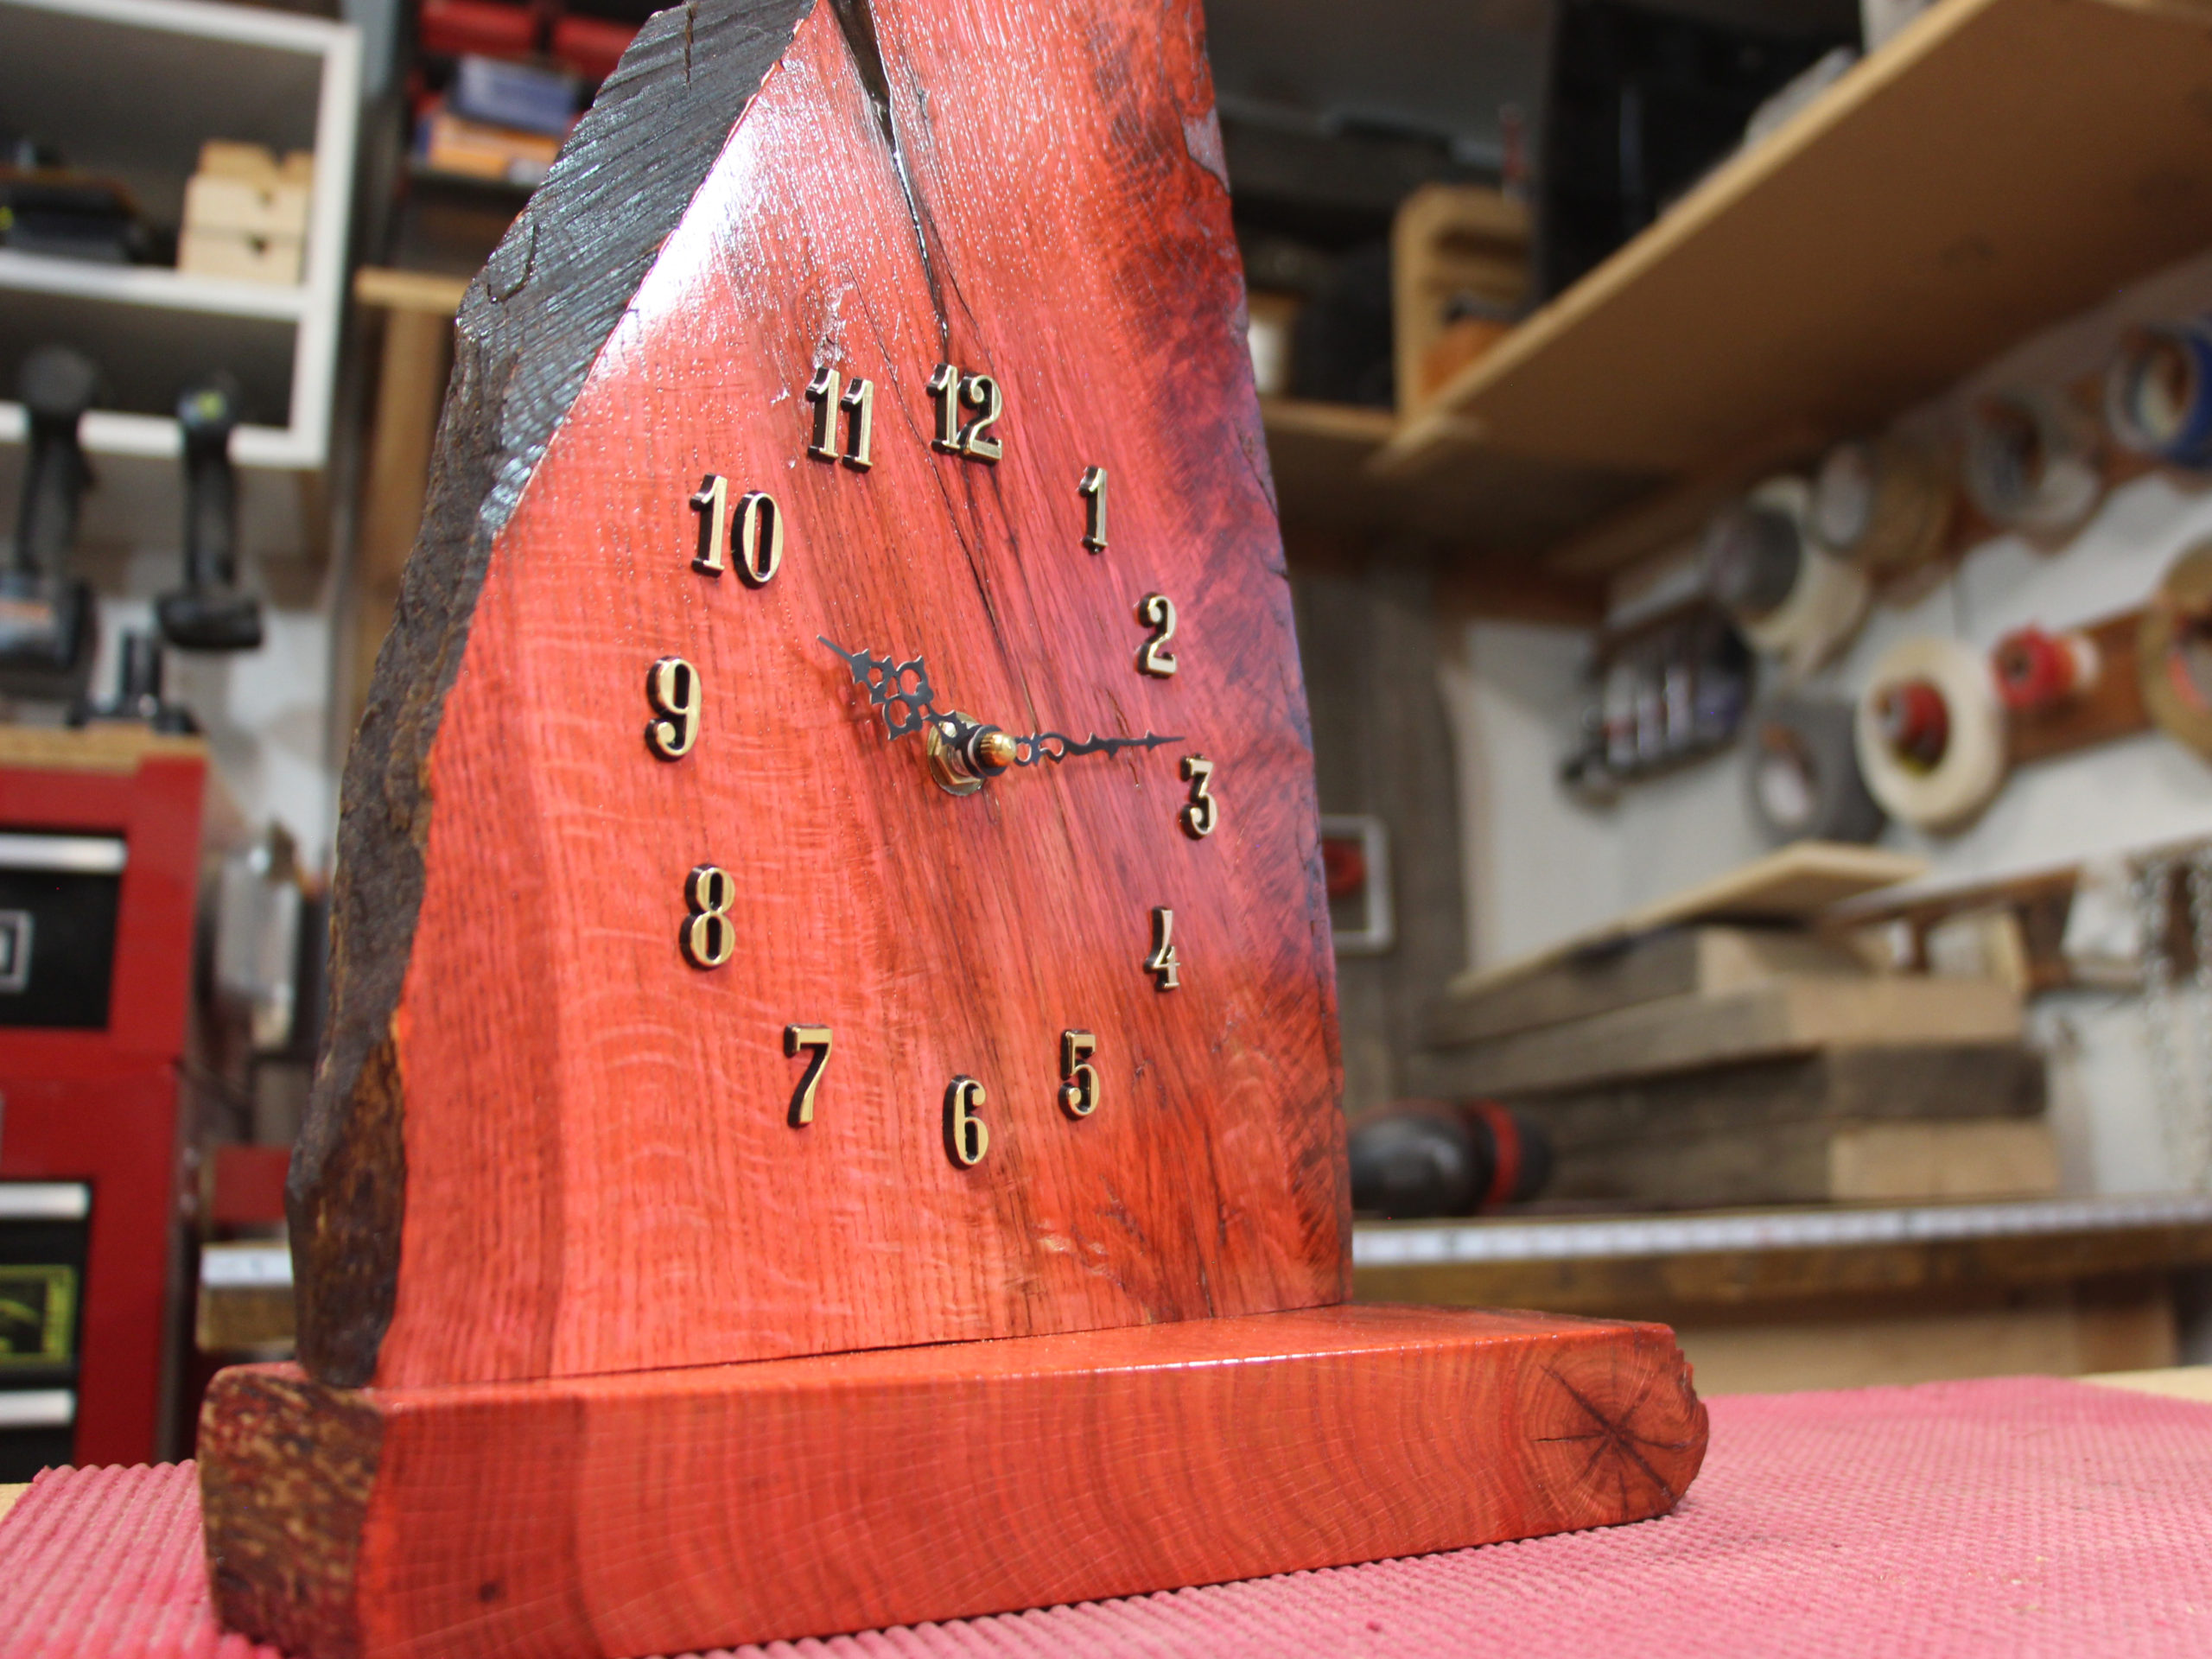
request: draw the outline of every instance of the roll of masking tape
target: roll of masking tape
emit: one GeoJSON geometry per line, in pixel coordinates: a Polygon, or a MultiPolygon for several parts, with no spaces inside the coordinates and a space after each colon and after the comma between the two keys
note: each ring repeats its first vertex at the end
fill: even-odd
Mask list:
{"type": "Polygon", "coordinates": [[[2156,726],[2199,754],[2212,760],[2212,543],[2201,543],[2183,554],[2165,573],[2145,609],[2138,635],[2138,671],[2144,702],[2156,726]]]}
{"type": "Polygon", "coordinates": [[[2095,685],[2101,669],[2101,654],[2094,641],[2087,634],[2076,631],[2053,634],[2031,626],[2004,636],[1993,652],[1991,661],[2001,702],[2012,714],[2031,714],[2047,711],[2082,696],[2095,685]]]}
{"type": "Polygon", "coordinates": [[[1955,508],[1952,479],[1942,456],[1929,449],[1890,438],[1853,440],[1834,447],[1824,458],[1812,487],[1808,521],[1815,539],[1825,549],[1875,576],[1898,575],[1929,562],[1942,553],[1955,508]]]}
{"type": "Polygon", "coordinates": [[[1968,418],[1964,462],[1965,486],[1969,497],[1985,515],[2001,526],[2047,537],[2063,534],[2085,521],[2096,506],[2103,487],[2094,423],[2069,398],[2046,391],[2020,391],[1987,396],[1976,402],[1968,418]]]}
{"type": "Polygon", "coordinates": [[[1988,658],[1955,639],[1923,636],[1902,640],[1878,658],[1856,711],[1854,737],[1859,763],[1871,795],[1892,817],[1921,829],[1942,830],[1960,826],[1986,806],[2001,784],[2006,769],[2006,736],[2003,709],[1988,658]]]}
{"type": "Polygon", "coordinates": [[[2189,468],[2212,467],[2212,320],[2200,319],[2183,323],[2145,325],[2129,331],[2108,366],[2105,386],[2106,423],[2114,441],[2126,449],[2189,468]]]}
{"type": "Polygon", "coordinates": [[[1802,839],[1862,843],[1874,840],[1887,823],[1886,816],[1868,791],[1856,755],[1854,707],[1843,699],[1784,692],[1762,700],[1746,723],[1747,791],[1751,814],[1770,842],[1778,845],[1802,839]]]}
{"type": "Polygon", "coordinates": [[[1772,478],[1714,518],[1707,529],[1702,551],[1707,588],[1731,614],[1747,641],[1763,654],[1780,659],[1792,676],[1806,675],[1828,658],[1852,634],[1866,612],[1871,589],[1865,572],[1815,543],[1807,528],[1811,487],[1801,478],[1772,478]]]}

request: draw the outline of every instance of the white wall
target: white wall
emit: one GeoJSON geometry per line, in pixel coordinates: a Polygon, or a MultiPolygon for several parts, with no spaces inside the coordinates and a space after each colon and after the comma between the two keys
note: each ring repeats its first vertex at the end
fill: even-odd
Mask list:
{"type": "MultiPolygon", "coordinates": [[[[1556,785],[1556,766],[1584,694],[1579,677],[1590,640],[1578,631],[1479,622],[1465,628],[1459,658],[1443,671],[1465,806],[1463,844],[1473,966],[1507,962],[1766,851],[1745,802],[1744,756],[1738,749],[1674,776],[1630,787],[1610,810],[1579,805],[1556,785]]],[[[2064,547],[2038,550],[2009,536],[1975,547],[1948,579],[1905,606],[1880,604],[1853,645],[1812,683],[1849,695],[1863,687],[1874,660],[1897,639],[1915,633],[1951,634],[1982,649],[2024,623],[2060,629],[2139,606],[2178,552],[2212,534],[2212,484],[2154,474],[2125,485],[2064,547]]],[[[1951,885],[2070,862],[2095,853],[2212,835],[2212,766],[2165,738],[2148,734],[2021,768],[1980,819],[1955,834],[1936,836],[1892,825],[1884,842],[1929,858],[1932,884],[1951,885]]],[[[2132,999],[2079,992],[2046,1000],[2035,1016],[2038,1038],[2053,1055],[2053,1117],[2062,1134],[2069,1185],[2077,1190],[2142,1191],[2167,1185],[2138,1009],[2132,999]]],[[[2066,382],[2101,364],[2126,321],[2212,308],[2212,259],[2203,259],[2140,285],[2099,312],[2029,342],[1900,425],[1933,435],[1948,429],[1966,397],[1989,385],[2066,382]]]]}

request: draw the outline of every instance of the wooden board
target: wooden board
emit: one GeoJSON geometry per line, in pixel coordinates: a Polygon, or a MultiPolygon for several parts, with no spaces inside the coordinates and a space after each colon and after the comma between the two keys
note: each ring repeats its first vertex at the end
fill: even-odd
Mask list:
{"type": "Polygon", "coordinates": [[[1763,144],[1721,167],[1644,232],[1466,371],[1402,433],[1385,461],[1447,474],[1467,442],[1517,454],[1675,474],[1695,472],[1775,429],[1813,423],[1836,436],[1866,429],[1944,387],[2016,340],[2212,241],[2212,155],[2203,143],[2202,90],[2212,82],[2212,41],[2201,5],[2110,0],[1944,0],[1763,144]]]}
{"type": "Polygon", "coordinates": [[[1710,996],[1749,986],[1784,973],[1864,976],[1867,969],[1854,956],[1832,941],[1791,927],[1747,928],[1707,925],[1669,929],[1625,941],[1619,949],[1573,955],[1522,976],[1503,980],[1467,994],[1446,996],[1431,1020],[1431,1040],[1440,1045],[1472,1042],[1584,1018],[1660,998],[1694,994],[1710,996]]]}
{"type": "Polygon", "coordinates": [[[2047,1107],[2046,1068],[2043,1056],[2018,1043],[1925,1044],[1832,1046],[1815,1052],[1608,1084],[1591,1088],[1508,1097],[1563,1155],[1630,1140],[1719,1136],[1781,1123],[2038,1116],[2047,1107]]]}
{"type": "Polygon", "coordinates": [[[215,1382],[198,1450],[217,1604],[227,1624],[296,1652],[524,1651],[549,1659],[669,1652],[948,1618],[1403,1554],[1664,1513],[1697,1473],[1707,1423],[1667,1332],[1532,1314],[1341,1308],[983,1344],[962,1344],[595,1379],[347,1393],[321,1389],[289,1366],[232,1370],[215,1382]],[[264,1599],[252,1586],[289,1580],[290,1600],[264,1599]]]}
{"type": "Polygon", "coordinates": [[[2212,1266],[2212,1221],[2132,1216],[2124,1202],[2098,1206],[2060,1202],[1986,1206],[1995,1225],[1971,1233],[1912,1224],[1919,1217],[1937,1224],[1983,1213],[1984,1206],[1935,1206],[1916,1211],[1768,1211],[1611,1219],[1599,1225],[1618,1236],[1563,1249],[1545,1245],[1546,1237],[1581,1239],[1593,1224],[1570,1218],[1535,1222],[1360,1224],[1361,1243],[1468,1229],[1481,1239],[1510,1230],[1511,1249],[1478,1258],[1377,1262],[1363,1249],[1355,1279],[1361,1300],[1473,1307],[1542,1305],[1597,1316],[1702,1323],[1721,1315],[1758,1317],[1790,1305],[1899,1295],[1930,1306],[1947,1294],[2056,1287],[2103,1277],[2212,1266]],[[1745,1234],[1786,1237],[1791,1233],[1841,1235],[1840,1241],[1768,1243],[1745,1241],[1745,1234]],[[1895,1217],[1899,1226],[1870,1226],[1895,1217]]]}
{"type": "Polygon", "coordinates": [[[404,1383],[593,1373],[1276,1310],[1340,1297],[1344,1201],[1331,975],[1306,725],[1196,4],[1028,0],[1013,20],[950,0],[732,3],[667,13],[641,40],[464,303],[431,504],[348,773],[339,859],[334,1034],[294,1177],[302,1363],[326,1382],[404,1383]],[[937,702],[1021,733],[1173,737],[1172,746],[1070,756],[955,798],[930,781],[918,732],[893,743],[842,649],[923,659],[937,702]],[[765,587],[696,570],[701,478],[773,492],[788,532],[781,566],[765,587]],[[931,447],[938,363],[992,374],[1006,401],[996,464],[931,447]],[[874,387],[872,466],[810,459],[809,380],[824,366],[874,387]],[[695,665],[704,708],[696,747],[673,762],[647,748],[647,671],[671,654],[695,665]],[[710,971],[685,960],[690,872],[728,871],[735,956],[710,971]],[[969,1168],[947,1155],[948,1088],[961,1076],[982,1084],[988,1155],[969,1168]],[[1063,1031],[1093,1032],[1103,1105],[1078,1118],[1061,1106],[1063,1031]],[[1220,828],[1203,841],[1183,833],[1179,756],[1211,758],[1220,828]],[[808,1057],[785,1052],[791,1025],[834,1032],[810,1123],[791,1122],[808,1057]],[[1178,606],[1173,678],[1138,671],[1149,594],[1178,606]],[[1094,464],[1111,479],[1108,550],[1087,550],[1080,478],[1094,464]],[[1173,911],[1179,988],[1147,971],[1155,909],[1173,911]]]}
{"type": "Polygon", "coordinates": [[[2044,1122],[1990,1118],[1974,1121],[1864,1123],[1819,1122],[1769,1123],[1702,1135],[1684,1129],[1586,1146],[1556,1155],[1545,1192],[1548,1198],[1648,1207],[2048,1198],[2058,1190],[2056,1139],[2044,1122]]]}
{"type": "Polygon", "coordinates": [[[1914,976],[1872,976],[1857,979],[1830,976],[1779,978],[1714,997],[1691,995],[1649,1001],[1586,1019],[1420,1056],[1409,1070],[1421,1093],[1461,1096],[1508,1095],[1583,1087],[1616,1078],[1649,1077],[1810,1051],[1833,1045],[1955,1044],[2018,1040],[2022,1028],[2019,995],[1996,983],[1914,976]]]}
{"type": "Polygon", "coordinates": [[[1575,956],[1607,950],[1661,929],[1700,921],[1806,921],[1839,901],[1923,875],[1929,866],[1920,857],[1870,847],[1809,841],[1796,842],[1624,915],[1612,922],[1511,962],[1462,974],[1449,987],[1452,997],[1466,997],[1536,973],[1575,956]]]}

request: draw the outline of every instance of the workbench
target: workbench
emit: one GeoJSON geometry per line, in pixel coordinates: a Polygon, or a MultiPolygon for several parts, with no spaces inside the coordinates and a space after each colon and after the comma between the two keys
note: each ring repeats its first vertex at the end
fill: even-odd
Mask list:
{"type": "MultiPolygon", "coordinates": [[[[1294,1651],[1387,1656],[1453,1653],[1665,1652],[1999,1655],[2202,1654],[2212,1639],[2212,1368],[2101,1378],[2109,1387],[2039,1376],[1712,1401],[1712,1450],[1703,1474],[1674,1515],[1650,1522],[1428,1556],[830,1640],[809,1650],[842,1656],[1011,1654],[1274,1655],[1294,1651]]],[[[281,1659],[217,1630],[208,1603],[192,1465],[47,1471],[0,1522],[0,1582],[9,1587],[0,1649],[14,1654],[128,1654],[144,1659],[281,1659]]]]}

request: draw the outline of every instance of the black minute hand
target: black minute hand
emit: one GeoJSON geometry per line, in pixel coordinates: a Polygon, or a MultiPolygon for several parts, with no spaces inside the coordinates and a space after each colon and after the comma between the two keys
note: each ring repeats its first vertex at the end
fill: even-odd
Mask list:
{"type": "Polygon", "coordinates": [[[1180,736],[1147,734],[1142,737],[1099,737],[1095,734],[1079,742],[1055,731],[1016,737],[1014,764],[1025,767],[1048,759],[1057,763],[1072,756],[1098,752],[1110,756],[1124,748],[1151,748],[1184,741],[1180,736]]]}

